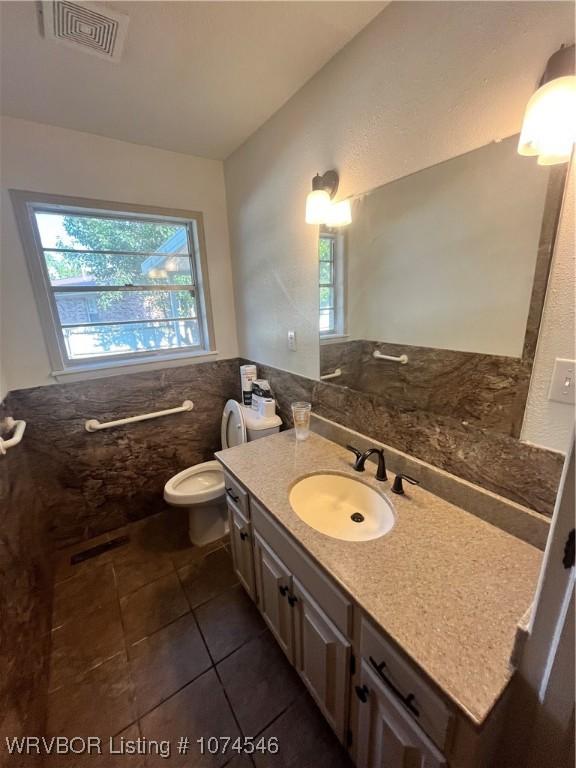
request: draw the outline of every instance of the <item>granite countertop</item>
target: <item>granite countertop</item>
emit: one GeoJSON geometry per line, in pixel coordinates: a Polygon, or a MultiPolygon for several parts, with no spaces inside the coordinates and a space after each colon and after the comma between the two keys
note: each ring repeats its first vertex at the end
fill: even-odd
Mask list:
{"type": "Polygon", "coordinates": [[[374,479],[375,467],[370,462],[362,476],[352,470],[350,451],[312,432],[305,442],[297,442],[293,430],[218,452],[215,457],[258,499],[309,554],[404,651],[475,724],[482,724],[511,678],[510,657],[519,621],[532,601],[542,558],[541,551],[426,491],[405,483],[406,496],[390,494],[391,482],[381,483],[374,479]],[[382,538],[363,542],[349,542],[331,538],[308,526],[295,514],[289,503],[289,491],[295,482],[305,476],[322,471],[342,473],[361,480],[383,493],[393,504],[397,519],[393,530],[382,538]]]}

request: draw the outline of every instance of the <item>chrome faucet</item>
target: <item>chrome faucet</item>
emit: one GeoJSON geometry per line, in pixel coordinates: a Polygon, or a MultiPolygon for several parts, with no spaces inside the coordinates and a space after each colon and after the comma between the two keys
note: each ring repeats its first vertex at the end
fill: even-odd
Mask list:
{"type": "Polygon", "coordinates": [[[365,469],[365,463],[369,456],[376,453],[378,456],[378,465],[376,475],[376,479],[380,481],[386,481],[387,479],[384,451],[380,448],[370,448],[362,453],[362,452],[353,446],[347,444],[346,448],[354,453],[357,458],[352,467],[357,471],[362,473],[365,469]]]}

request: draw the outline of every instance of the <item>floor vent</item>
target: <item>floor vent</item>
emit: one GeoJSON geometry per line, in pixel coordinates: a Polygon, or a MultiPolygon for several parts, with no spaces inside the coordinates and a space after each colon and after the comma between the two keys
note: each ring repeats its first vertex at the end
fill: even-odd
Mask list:
{"type": "Polygon", "coordinates": [[[111,10],[102,4],[70,2],[66,0],[43,0],[42,5],[44,33],[46,38],[54,40],[88,53],[116,62],[120,61],[128,24],[128,16],[111,10]]]}
{"type": "Polygon", "coordinates": [[[82,551],[75,554],[70,558],[70,564],[75,565],[100,555],[107,551],[115,549],[128,543],[130,539],[129,536],[120,536],[109,541],[82,551]]]}

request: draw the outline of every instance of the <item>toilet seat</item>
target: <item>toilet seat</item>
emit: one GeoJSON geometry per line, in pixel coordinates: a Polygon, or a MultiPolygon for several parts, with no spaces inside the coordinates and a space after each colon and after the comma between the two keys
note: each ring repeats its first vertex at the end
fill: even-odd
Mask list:
{"type": "Polygon", "coordinates": [[[231,399],[226,402],[222,415],[221,428],[221,441],[222,449],[233,447],[247,442],[247,434],[243,408],[240,403],[231,399]]]}
{"type": "Polygon", "coordinates": [[[222,467],[218,461],[214,460],[192,466],[178,473],[167,482],[164,488],[164,500],[175,506],[192,506],[196,504],[202,504],[217,499],[223,495],[225,491],[224,475],[222,467]]]}

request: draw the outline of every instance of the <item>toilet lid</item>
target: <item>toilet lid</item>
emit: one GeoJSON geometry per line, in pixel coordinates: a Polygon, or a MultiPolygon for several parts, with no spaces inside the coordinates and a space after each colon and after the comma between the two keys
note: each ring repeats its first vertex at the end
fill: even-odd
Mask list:
{"type": "Polygon", "coordinates": [[[223,449],[242,444],[247,441],[246,426],[241,406],[236,400],[228,400],[223,410],[221,429],[221,441],[223,449]]]}

